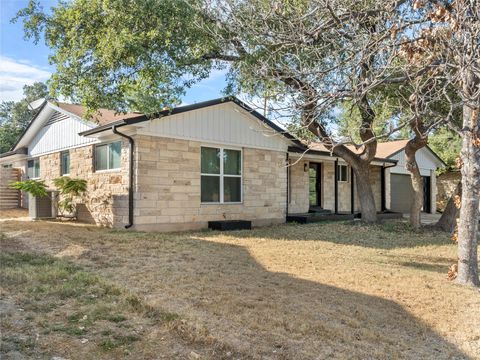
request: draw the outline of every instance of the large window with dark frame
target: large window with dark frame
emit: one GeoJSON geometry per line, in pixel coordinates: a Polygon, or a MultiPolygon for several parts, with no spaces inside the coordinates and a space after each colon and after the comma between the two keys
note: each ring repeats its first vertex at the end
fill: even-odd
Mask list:
{"type": "Polygon", "coordinates": [[[100,144],[95,146],[95,171],[109,170],[118,169],[121,167],[121,141],[104,144],[100,144]]]}
{"type": "Polygon", "coordinates": [[[207,147],[201,147],[201,203],[238,203],[242,202],[242,154],[241,150],[237,150],[225,148],[207,147]]]}
{"type": "Polygon", "coordinates": [[[69,151],[64,151],[60,153],[60,172],[61,176],[69,175],[70,173],[70,155],[69,151]]]}
{"type": "Polygon", "coordinates": [[[33,179],[39,178],[40,176],[40,162],[39,158],[35,158],[27,161],[27,174],[28,178],[33,179]]]}

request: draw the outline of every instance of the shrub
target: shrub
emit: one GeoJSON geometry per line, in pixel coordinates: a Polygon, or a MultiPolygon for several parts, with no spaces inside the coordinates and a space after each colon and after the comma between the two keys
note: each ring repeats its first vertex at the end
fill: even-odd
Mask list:
{"type": "Polygon", "coordinates": [[[58,203],[59,209],[63,210],[62,211],[62,215],[65,215],[65,213],[72,213],[76,218],[76,205],[74,202],[74,197],[82,196],[86,192],[87,188],[87,184],[86,180],[80,179],[74,179],[67,177],[61,177],[54,179],[54,183],[57,188],[60,192],[62,199],[58,203]]]}
{"type": "Polygon", "coordinates": [[[44,181],[42,180],[26,180],[24,181],[17,181],[10,184],[10,187],[17,190],[24,191],[30,194],[35,197],[43,197],[47,196],[46,185],[44,181]]]}

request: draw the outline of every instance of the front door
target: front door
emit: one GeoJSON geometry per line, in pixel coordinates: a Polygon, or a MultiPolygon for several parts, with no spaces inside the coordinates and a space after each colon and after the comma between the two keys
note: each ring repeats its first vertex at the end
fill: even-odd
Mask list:
{"type": "Polygon", "coordinates": [[[423,211],[429,213],[430,213],[431,209],[431,196],[430,198],[431,191],[431,187],[430,176],[423,176],[423,197],[424,195],[423,204],[423,211]]]}
{"type": "Polygon", "coordinates": [[[309,168],[309,201],[310,207],[321,207],[321,163],[310,163],[309,168]]]}

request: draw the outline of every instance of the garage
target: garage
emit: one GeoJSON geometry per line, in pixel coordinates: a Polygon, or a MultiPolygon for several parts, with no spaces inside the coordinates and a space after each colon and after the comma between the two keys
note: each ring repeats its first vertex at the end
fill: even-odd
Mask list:
{"type": "MultiPolygon", "coordinates": [[[[391,174],[390,178],[391,180],[391,189],[395,191],[391,191],[391,210],[396,212],[409,213],[411,205],[413,201],[413,197],[414,195],[410,175],[402,174],[391,174]]],[[[431,212],[430,205],[431,183],[430,176],[423,176],[424,184],[424,198],[423,203],[424,205],[422,210],[425,212],[431,212]]]]}

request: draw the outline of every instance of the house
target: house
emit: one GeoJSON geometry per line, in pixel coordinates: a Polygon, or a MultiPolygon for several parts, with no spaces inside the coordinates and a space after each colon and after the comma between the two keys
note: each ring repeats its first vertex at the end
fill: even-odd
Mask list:
{"type": "MultiPolygon", "coordinates": [[[[294,137],[236,98],[223,98],[163,111],[151,118],[139,113],[118,114],[102,108],[90,121],[84,120],[85,110],[82,106],[48,101],[44,102],[31,122],[12,150],[0,156],[0,165],[21,168],[25,177],[45,180],[48,185],[53,187],[53,179],[66,175],[87,180],[88,190],[84,202],[78,206],[78,219],[106,226],[165,231],[205,228],[208,221],[238,219],[251,220],[254,226],[286,222],[286,215],[324,209],[337,213],[352,213],[360,211],[353,173],[345,162],[317,144],[308,149],[294,137]]],[[[407,183],[403,179],[405,171],[401,167],[401,153],[404,142],[380,144],[377,156],[372,163],[371,180],[378,211],[397,208],[398,198],[405,196],[407,183]]],[[[425,210],[435,211],[435,170],[442,162],[427,148],[421,174],[430,177],[430,205],[425,210]]]]}

